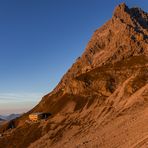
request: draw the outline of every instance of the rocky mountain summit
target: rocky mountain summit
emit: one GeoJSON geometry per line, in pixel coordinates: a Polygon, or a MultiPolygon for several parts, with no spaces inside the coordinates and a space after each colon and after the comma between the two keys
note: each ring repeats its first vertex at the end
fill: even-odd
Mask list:
{"type": "Polygon", "coordinates": [[[85,147],[102,148],[111,148],[120,147],[118,148],[132,147],[137,148],[146,147],[148,142],[148,61],[148,14],[139,8],[129,8],[123,3],[115,8],[112,18],[101,27],[95,31],[84,52],[76,61],[63,77],[58,85],[52,92],[43,97],[39,104],[30,111],[19,118],[13,121],[15,128],[9,129],[9,123],[3,126],[0,130],[4,132],[4,136],[0,138],[0,147],[10,148],[29,147],[31,148],[36,147],[40,148],[47,147],[60,148],[61,146],[64,148],[81,148],[85,147]],[[32,123],[24,122],[28,119],[28,115],[34,112],[49,112],[52,114],[47,121],[43,120],[39,122],[32,123]]]}

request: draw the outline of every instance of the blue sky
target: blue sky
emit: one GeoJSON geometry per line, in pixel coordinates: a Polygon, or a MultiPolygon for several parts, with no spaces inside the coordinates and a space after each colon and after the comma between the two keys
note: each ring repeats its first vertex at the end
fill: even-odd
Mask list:
{"type": "Polygon", "coordinates": [[[77,57],[81,55],[85,48],[94,31],[108,20],[112,15],[115,6],[122,2],[126,2],[129,7],[138,6],[148,12],[148,0],[129,0],[125,1],[121,0],[53,0],[0,0],[0,114],[6,114],[14,112],[23,112],[28,110],[36,104],[41,98],[45,94],[51,91],[59,81],[64,73],[68,70],[77,57]]]}

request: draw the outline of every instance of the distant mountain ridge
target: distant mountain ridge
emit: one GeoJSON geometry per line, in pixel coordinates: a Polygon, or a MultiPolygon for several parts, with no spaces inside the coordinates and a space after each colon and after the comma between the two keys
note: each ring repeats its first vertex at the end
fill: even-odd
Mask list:
{"type": "Polygon", "coordinates": [[[5,121],[4,119],[0,118],[0,122],[5,121]]]}
{"type": "Polygon", "coordinates": [[[4,116],[0,115],[0,118],[3,119],[4,119],[4,116]]]}
{"type": "Polygon", "coordinates": [[[11,114],[9,115],[0,115],[0,118],[3,120],[7,120],[8,121],[12,120],[21,116],[21,114],[11,114]]]}

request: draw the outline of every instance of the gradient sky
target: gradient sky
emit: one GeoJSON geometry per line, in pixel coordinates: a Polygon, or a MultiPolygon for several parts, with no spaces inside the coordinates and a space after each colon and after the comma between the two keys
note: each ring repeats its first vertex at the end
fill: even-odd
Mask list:
{"type": "Polygon", "coordinates": [[[33,107],[41,98],[45,94],[51,91],[59,81],[64,73],[68,70],[77,57],[81,55],[85,48],[94,31],[108,20],[112,15],[115,6],[122,2],[126,2],[129,7],[138,6],[142,8],[143,10],[148,11],[148,0],[126,0],[128,1],[120,0],[0,0],[0,114],[4,114],[24,112],[33,107]]]}

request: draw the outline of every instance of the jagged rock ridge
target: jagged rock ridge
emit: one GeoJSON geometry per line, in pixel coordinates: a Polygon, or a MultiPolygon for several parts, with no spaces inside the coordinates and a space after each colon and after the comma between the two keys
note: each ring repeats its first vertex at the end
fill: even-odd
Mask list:
{"type": "Polygon", "coordinates": [[[145,147],[148,140],[148,127],[146,123],[148,122],[148,40],[148,14],[139,8],[128,8],[124,3],[116,7],[111,19],[100,28],[95,31],[83,54],[76,61],[64,76],[56,88],[50,93],[43,97],[40,103],[28,113],[14,121],[17,128],[13,130],[10,135],[0,140],[0,144],[6,147],[24,147],[28,146],[33,147],[60,147],[62,144],[62,147],[100,147],[104,148],[113,147],[145,147]],[[46,121],[32,124],[24,123],[27,117],[30,112],[41,112],[51,112],[52,116],[46,121]],[[25,135],[23,140],[18,140],[23,135],[25,135]],[[6,140],[10,142],[5,143],[6,140]]]}

